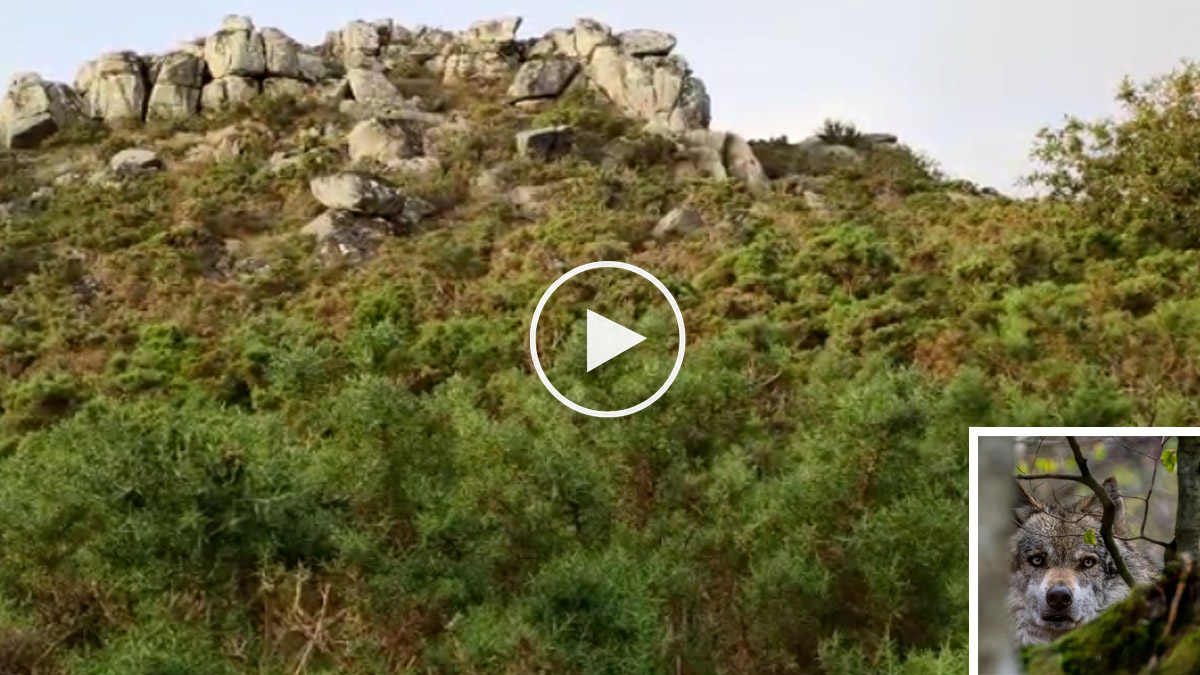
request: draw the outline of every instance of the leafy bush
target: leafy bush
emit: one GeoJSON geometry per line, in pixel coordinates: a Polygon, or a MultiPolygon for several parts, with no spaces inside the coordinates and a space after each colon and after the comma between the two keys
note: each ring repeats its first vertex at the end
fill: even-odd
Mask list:
{"type": "Polygon", "coordinates": [[[864,144],[864,136],[853,123],[830,119],[827,119],[816,133],[816,136],[826,143],[837,145],[843,145],[848,147],[857,148],[864,144]]]}

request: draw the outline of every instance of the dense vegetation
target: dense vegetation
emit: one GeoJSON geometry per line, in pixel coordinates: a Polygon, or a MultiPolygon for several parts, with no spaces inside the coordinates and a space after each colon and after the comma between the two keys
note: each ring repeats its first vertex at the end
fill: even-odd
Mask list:
{"type": "MultiPolygon", "coordinates": [[[[114,187],[79,182],[0,228],[0,673],[774,673],[963,672],[967,658],[967,426],[987,424],[1183,424],[1196,419],[1200,263],[1194,219],[1198,130],[1155,119],[1195,114],[1126,93],[1138,121],[1115,127],[1072,124],[1040,141],[1048,182],[1072,198],[1020,201],[971,195],[904,147],[872,150],[863,164],[822,177],[826,214],[784,188],[760,197],[735,184],[676,178],[663,143],[577,96],[534,114],[448,92],[479,123],[446,152],[446,175],[404,186],[441,206],[442,214],[387,244],[363,266],[325,266],[296,231],[318,212],[306,182],[343,160],[337,144],[305,136],[306,163],[280,175],[263,170],[266,157],[310,126],[344,122],[327,110],[273,100],[206,123],[215,129],[247,116],[270,126],[229,159],[179,163],[114,187]],[[622,259],[651,270],[676,294],[689,324],[688,360],[671,392],[647,412],[616,420],[582,418],[553,401],[532,374],[525,343],[528,318],[543,289],[566,268],[599,259],[622,259]],[[511,184],[562,183],[541,218],[470,192],[471,178],[502,161],[511,184]],[[545,165],[512,157],[513,130],[561,121],[582,130],[578,155],[545,165]],[[656,243],[648,234],[657,217],[686,200],[711,226],[687,237],[656,243]],[[231,272],[223,241],[233,238],[257,263],[231,272]],[[615,163],[589,153],[620,139],[628,151],[615,163]],[[1131,188],[1159,197],[1130,205],[1131,188]]],[[[172,128],[81,129],[39,152],[0,155],[0,200],[28,194],[62,161],[101,161],[126,145],[157,146],[173,161],[172,128]]],[[[602,375],[615,390],[636,390],[658,376],[648,364],[602,375]]],[[[660,321],[653,296],[631,288],[623,299],[660,321]]],[[[561,326],[568,349],[581,349],[581,334],[561,326]]],[[[774,165],[787,166],[787,143],[774,144],[774,165]]],[[[559,367],[556,383],[580,377],[559,367]]]]}

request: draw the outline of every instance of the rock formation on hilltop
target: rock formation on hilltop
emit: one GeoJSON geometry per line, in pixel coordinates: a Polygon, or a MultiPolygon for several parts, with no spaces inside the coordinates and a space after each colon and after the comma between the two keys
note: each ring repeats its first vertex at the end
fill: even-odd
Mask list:
{"type": "Polygon", "coordinates": [[[619,33],[594,20],[580,19],[571,29],[557,29],[538,39],[519,39],[520,17],[477,22],[460,34],[421,26],[412,30],[389,21],[352,21],[317,46],[303,46],[277,28],[258,29],[248,17],[228,16],[217,32],[202,40],[187,42],[164,54],[138,54],[128,51],[108,53],[81,66],[72,86],[21,73],[13,79],[0,112],[3,146],[15,148],[34,147],[57,130],[89,117],[111,123],[162,118],[179,118],[223,109],[262,96],[284,94],[353,101],[376,110],[412,107],[387,77],[399,68],[417,68],[448,83],[511,83],[508,94],[513,103],[557,97],[578,80],[603,93],[623,111],[657,129],[673,133],[708,128],[711,106],[704,86],[681,57],[672,54],[676,41],[670,34],[642,29],[619,33]]]}
{"type": "MultiPolygon", "coordinates": [[[[174,133],[170,141],[103,158],[108,164],[94,173],[77,168],[53,174],[35,200],[30,192],[0,206],[0,219],[37,208],[57,186],[85,178],[91,185],[112,185],[183,162],[219,160],[238,156],[248,143],[272,146],[264,168],[273,175],[306,164],[325,147],[337,157],[323,165],[326,174],[311,184],[312,197],[328,210],[301,231],[318,239],[320,251],[341,259],[362,260],[373,251],[379,233],[402,233],[436,210],[432,204],[349,172],[370,167],[400,180],[439,180],[453,168],[447,158],[461,144],[510,145],[510,158],[538,165],[574,156],[587,162],[627,163],[646,152],[672,169],[673,178],[741,182],[753,195],[764,196],[774,180],[787,192],[799,192],[812,212],[831,213],[816,184],[802,175],[861,165],[874,148],[895,147],[895,136],[859,133],[850,126],[833,128],[795,145],[779,140],[753,146],[737,133],[711,129],[710,95],[683,57],[675,53],[677,39],[669,33],[643,29],[619,32],[593,19],[583,19],[535,38],[519,38],[520,17],[478,21],[459,33],[421,26],[409,28],[389,20],[351,21],[316,45],[303,45],[275,27],[258,28],[249,17],[229,15],[214,34],[183,42],[163,54],[112,51],[82,65],[70,86],[29,73],[16,75],[0,104],[0,146],[21,152],[37,148],[63,130],[105,125],[143,143],[142,123],[174,133]],[[322,122],[284,139],[258,120],[227,124],[249,105],[269,107],[286,99],[323,114],[322,122]],[[625,129],[595,147],[595,131],[575,127],[600,108],[625,129]],[[210,122],[229,125],[202,135],[172,127],[202,128],[210,122]],[[563,118],[538,118],[554,107],[579,109],[563,118]],[[474,104],[490,112],[473,120],[463,106],[474,104]],[[508,137],[487,136],[494,126],[508,137]]],[[[504,166],[484,166],[469,190],[504,197],[517,212],[535,215],[554,186],[503,184],[504,166]]],[[[693,211],[680,207],[655,230],[655,237],[675,236],[701,227],[693,211]]]]}

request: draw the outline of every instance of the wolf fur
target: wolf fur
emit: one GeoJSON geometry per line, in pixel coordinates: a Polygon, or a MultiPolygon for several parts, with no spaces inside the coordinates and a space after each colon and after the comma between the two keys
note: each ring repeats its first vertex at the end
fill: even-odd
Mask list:
{"type": "MultiPolygon", "coordinates": [[[[1044,503],[1036,499],[1017,480],[1017,502],[1014,515],[1018,527],[1011,540],[1011,565],[1009,603],[1015,640],[1022,646],[1050,642],[1076,627],[1093,619],[1098,613],[1127,596],[1130,590],[1121,577],[1100,536],[1103,507],[1097,496],[1092,494],[1065,505],[1044,503]],[[1096,543],[1090,546],[1085,541],[1086,530],[1095,531],[1096,543]]],[[[1149,583],[1162,569],[1130,543],[1116,539],[1117,546],[1137,585],[1149,583]]],[[[1110,477],[1102,484],[1116,508],[1113,530],[1115,537],[1129,537],[1125,506],[1117,481],[1110,477]]]]}

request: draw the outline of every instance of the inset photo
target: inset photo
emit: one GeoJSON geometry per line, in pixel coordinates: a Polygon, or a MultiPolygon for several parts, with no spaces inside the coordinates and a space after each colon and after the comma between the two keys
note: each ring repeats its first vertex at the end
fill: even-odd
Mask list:
{"type": "Polygon", "coordinates": [[[971,615],[970,640],[975,672],[985,675],[1096,673],[1200,673],[1200,436],[1200,428],[973,428],[971,432],[971,615]]]}

